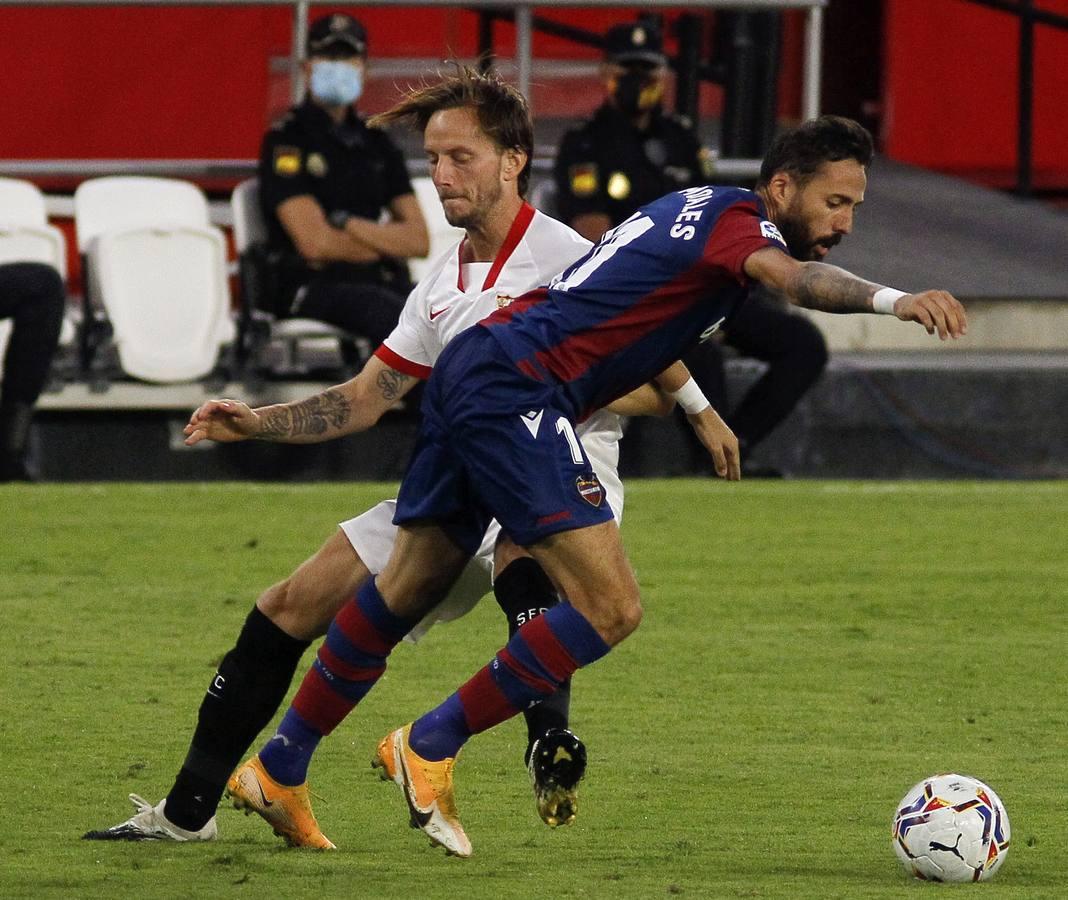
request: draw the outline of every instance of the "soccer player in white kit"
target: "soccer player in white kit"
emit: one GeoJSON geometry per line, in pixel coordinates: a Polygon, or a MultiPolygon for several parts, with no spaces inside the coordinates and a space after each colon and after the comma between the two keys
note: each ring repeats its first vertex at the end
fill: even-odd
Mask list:
{"type": "MultiPolygon", "coordinates": [[[[439,259],[408,299],[395,330],[374,354],[393,369],[420,379],[427,378],[442,349],[455,336],[526,290],[545,283],[558,271],[560,261],[572,262],[584,254],[591,244],[568,227],[523,203],[494,261],[463,262],[464,241],[439,259]]],[[[609,410],[601,410],[576,429],[618,521],[622,518],[623,488],[617,471],[619,451],[618,442],[622,435],[621,416],[609,410]]],[[[492,587],[495,548],[500,529],[494,521],[465,575],[442,604],[410,634],[416,639],[435,622],[455,619],[470,610],[492,587]]],[[[341,527],[371,573],[378,573],[389,557],[397,529],[392,523],[395,500],[386,500],[356,518],[341,523],[341,527]]]]}
{"type": "MultiPolygon", "coordinates": [[[[441,82],[437,113],[424,129],[427,153],[447,218],[467,231],[466,238],[439,259],[409,297],[397,327],[355,379],[307,400],[252,410],[236,400],[208,401],[191,417],[187,442],[255,438],[293,442],[317,442],[368,428],[417,382],[428,376],[440,352],[455,335],[530,288],[542,284],[585,252],[590,244],[566,226],[523,203],[533,132],[522,96],[495,78],[465,70],[441,82]],[[512,108],[521,139],[484,122],[477,109],[488,99],[512,108]]],[[[340,530],[289,578],[263,593],[208,688],[187,758],[167,799],[154,806],[137,797],[138,813],[119,826],[85,835],[94,839],[207,840],[217,836],[214,815],[224,784],[241,807],[262,814],[291,845],[332,848],[311,811],[304,774],[266,770],[259,754],[230,775],[258,732],[269,722],[289,686],[296,664],[311,639],[325,633],[330,620],[368,575],[376,574],[388,559],[396,531],[392,523],[393,501],[387,501],[340,525],[340,530]]],[[[490,528],[480,552],[449,596],[413,632],[417,636],[434,622],[462,615],[492,588],[508,580],[512,611],[502,602],[512,630],[529,614],[555,602],[553,587],[531,558],[490,528]],[[496,551],[497,585],[492,584],[496,551]]],[[[584,767],[584,748],[570,732],[555,728],[549,766],[534,777],[539,812],[549,824],[567,824],[574,816],[574,786],[584,767]]],[[[621,420],[614,412],[599,411],[584,424],[581,438],[617,519],[622,511],[622,487],[616,471],[621,420]]],[[[714,457],[719,473],[737,477],[737,445],[729,431],[710,408],[690,420],[714,457]]],[[[626,414],[668,411],[673,403],[648,385],[618,403],[626,414]]],[[[683,367],[662,377],[663,387],[671,392],[687,381],[683,367]]],[[[560,719],[566,725],[565,697],[560,719]]]]}

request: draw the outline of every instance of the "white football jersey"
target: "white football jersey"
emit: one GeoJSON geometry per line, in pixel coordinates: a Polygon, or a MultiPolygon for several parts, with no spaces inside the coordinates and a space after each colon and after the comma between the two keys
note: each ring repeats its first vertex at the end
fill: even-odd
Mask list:
{"type": "Polygon", "coordinates": [[[566,225],[524,204],[493,262],[460,264],[464,240],[452,247],[435,261],[426,275],[408,297],[397,326],[375,354],[390,367],[416,377],[427,378],[440,353],[453,337],[478,322],[523,293],[545,284],[587,251],[591,244],[566,225]]]}
{"type": "MultiPolygon", "coordinates": [[[[463,239],[439,257],[407,299],[397,326],[374,354],[393,369],[426,379],[441,352],[453,337],[529,290],[542,286],[587,252],[592,244],[568,226],[524,203],[493,262],[462,264],[463,239]]],[[[576,428],[588,452],[614,470],[618,464],[618,442],[623,435],[619,416],[601,409],[576,428]]]]}

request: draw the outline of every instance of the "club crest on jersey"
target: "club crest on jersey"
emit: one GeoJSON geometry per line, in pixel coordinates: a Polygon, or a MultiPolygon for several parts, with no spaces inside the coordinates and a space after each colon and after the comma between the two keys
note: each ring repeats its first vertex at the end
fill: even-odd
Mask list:
{"type": "Polygon", "coordinates": [[[576,478],[576,487],[580,496],[594,507],[600,507],[604,500],[604,490],[596,474],[591,472],[587,474],[581,475],[576,478]]]}
{"type": "Polygon", "coordinates": [[[786,247],[786,243],[779,230],[775,224],[767,220],[762,220],[760,226],[762,235],[766,238],[777,241],[786,247]]]}
{"type": "Polygon", "coordinates": [[[515,298],[509,295],[497,293],[496,298],[496,304],[498,309],[504,308],[508,306],[513,302],[515,298]]]}

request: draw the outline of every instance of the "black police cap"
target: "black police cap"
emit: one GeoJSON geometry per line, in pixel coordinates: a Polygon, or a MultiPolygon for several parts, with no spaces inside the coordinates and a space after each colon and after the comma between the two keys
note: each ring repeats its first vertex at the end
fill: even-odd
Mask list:
{"type": "Polygon", "coordinates": [[[311,24],[308,31],[307,52],[309,56],[314,56],[329,48],[347,47],[356,55],[365,56],[367,49],[367,32],[363,25],[353,17],[339,12],[319,18],[311,24]]]}
{"type": "Polygon", "coordinates": [[[633,23],[613,26],[605,35],[605,57],[607,61],[620,64],[640,62],[656,65],[666,65],[667,60],[662,47],[662,39],[658,28],[646,23],[633,23]]]}

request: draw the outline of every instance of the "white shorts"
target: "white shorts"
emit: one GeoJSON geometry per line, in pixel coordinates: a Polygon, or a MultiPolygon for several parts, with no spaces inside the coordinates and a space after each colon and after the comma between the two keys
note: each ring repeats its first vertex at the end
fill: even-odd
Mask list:
{"type": "MultiPolygon", "coordinates": [[[[492,592],[494,548],[501,528],[493,519],[476,555],[471,559],[446,598],[411,630],[406,639],[416,641],[436,623],[454,620],[466,614],[488,593],[492,592]]],[[[339,525],[364,564],[374,576],[381,573],[391,555],[397,532],[393,519],[396,501],[392,499],[383,501],[364,513],[339,525]]],[[[618,474],[618,425],[606,429],[597,417],[608,416],[617,422],[619,418],[602,411],[589,420],[578,433],[591,464],[601,482],[617,523],[621,523],[624,497],[623,486],[618,474]]]]}

